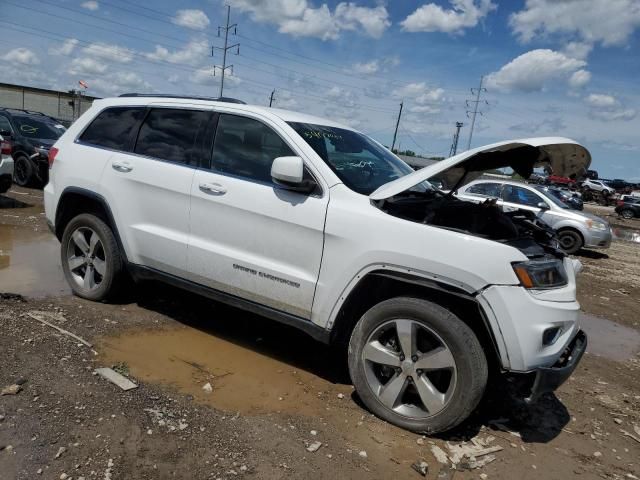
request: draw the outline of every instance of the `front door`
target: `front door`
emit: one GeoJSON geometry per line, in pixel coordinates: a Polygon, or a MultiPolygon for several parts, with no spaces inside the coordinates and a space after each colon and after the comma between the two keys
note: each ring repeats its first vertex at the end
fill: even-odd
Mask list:
{"type": "Polygon", "coordinates": [[[328,203],[328,191],[319,191],[308,195],[285,190],[274,185],[269,174],[273,158],[297,154],[278,132],[257,119],[221,113],[216,129],[211,168],[196,171],[191,192],[191,234],[188,252],[188,266],[192,279],[196,282],[304,318],[309,318],[322,255],[325,217],[328,203]]]}

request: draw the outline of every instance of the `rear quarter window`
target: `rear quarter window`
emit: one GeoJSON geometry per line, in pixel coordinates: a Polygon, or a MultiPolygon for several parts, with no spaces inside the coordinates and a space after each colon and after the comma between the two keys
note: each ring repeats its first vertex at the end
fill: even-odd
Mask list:
{"type": "Polygon", "coordinates": [[[112,107],[104,110],[94,119],[79,138],[80,142],[116,150],[129,151],[130,149],[133,132],[137,130],[138,125],[144,116],[145,111],[145,107],[112,107]]]}

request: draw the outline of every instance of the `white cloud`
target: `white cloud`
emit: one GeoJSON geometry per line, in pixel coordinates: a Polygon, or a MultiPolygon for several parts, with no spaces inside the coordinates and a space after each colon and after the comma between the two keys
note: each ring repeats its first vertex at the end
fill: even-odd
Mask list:
{"type": "Polygon", "coordinates": [[[519,37],[521,41],[528,42],[539,36],[544,36],[552,34],[573,34],[590,43],[599,42],[606,46],[624,44],[630,37],[635,29],[640,26],[640,3],[636,0],[527,0],[524,9],[511,15],[510,24],[515,34],[519,37]]]}
{"type": "Polygon", "coordinates": [[[97,94],[111,96],[132,92],[150,92],[154,91],[153,86],[137,74],[132,72],[124,72],[118,71],[107,75],[92,79],[90,83],[91,90],[97,94]]]}
{"type": "Polygon", "coordinates": [[[352,2],[340,2],[332,13],[326,3],[316,8],[309,0],[236,0],[232,2],[234,7],[249,14],[254,21],[274,24],[278,26],[279,32],[299,37],[315,37],[324,40],[334,40],[340,37],[340,31],[362,31],[373,38],[379,38],[391,24],[387,10],[384,6],[370,7],[361,7],[352,2]]]}
{"type": "MultiPolygon", "coordinates": [[[[537,49],[524,53],[505,65],[499,71],[488,74],[486,85],[489,87],[507,91],[516,90],[527,92],[540,91],[544,89],[548,82],[558,79],[568,78],[587,65],[585,61],[569,57],[563,53],[547,49],[537,49]]],[[[578,75],[584,81],[585,74],[578,75]]]]}
{"type": "Polygon", "coordinates": [[[36,54],[32,51],[26,48],[18,48],[11,50],[0,58],[4,60],[14,64],[31,65],[35,65],[40,63],[39,59],[36,54]]]}
{"type": "Polygon", "coordinates": [[[593,44],[582,42],[568,42],[561,51],[570,57],[582,60],[586,60],[589,54],[593,48],[593,44]]]}
{"type": "Polygon", "coordinates": [[[197,65],[207,60],[210,50],[208,42],[204,39],[198,39],[196,40],[192,40],[181,49],[172,52],[162,46],[156,46],[155,51],[145,54],[146,57],[152,60],[159,60],[171,63],[197,65]]]}
{"type": "Polygon", "coordinates": [[[105,73],[107,70],[107,65],[93,58],[87,57],[80,58],[75,58],[71,63],[71,67],[69,73],[76,75],[99,75],[105,73]]]}
{"type": "Polygon", "coordinates": [[[343,108],[352,108],[356,106],[357,96],[354,92],[345,88],[334,86],[325,92],[324,96],[330,100],[334,103],[339,105],[343,108]]]}
{"type": "Polygon", "coordinates": [[[430,114],[436,114],[441,112],[441,108],[435,107],[428,105],[416,105],[411,107],[410,106],[409,111],[413,113],[430,114]]]}
{"type": "Polygon", "coordinates": [[[85,56],[92,57],[97,57],[105,60],[122,63],[129,63],[133,58],[133,51],[125,47],[121,47],[117,45],[101,43],[93,43],[82,50],[85,56]]]}
{"type": "Polygon", "coordinates": [[[207,15],[202,10],[194,9],[185,9],[176,11],[176,16],[172,18],[172,22],[177,25],[194,30],[203,30],[210,25],[210,21],[207,15]]]}
{"type": "Polygon", "coordinates": [[[635,109],[626,107],[619,99],[612,95],[592,93],[584,98],[585,103],[590,107],[590,113],[593,118],[606,121],[614,121],[618,120],[627,121],[633,120],[637,116],[637,112],[635,109]]]}
{"type": "Polygon", "coordinates": [[[273,106],[277,108],[289,109],[293,109],[298,108],[299,104],[289,91],[281,90],[276,90],[275,98],[273,106]]]}
{"type": "Polygon", "coordinates": [[[353,65],[353,69],[356,73],[363,74],[374,74],[378,72],[380,68],[379,60],[374,60],[364,63],[357,63],[353,65]]]}
{"type": "Polygon", "coordinates": [[[574,72],[571,76],[568,81],[570,87],[575,88],[581,88],[585,86],[591,79],[591,73],[586,70],[582,69],[574,72]]]}
{"type": "MultiPolygon", "coordinates": [[[[190,77],[190,81],[197,84],[211,86],[220,85],[221,75],[219,70],[214,73],[214,67],[205,67],[195,71],[190,77]]],[[[241,83],[240,77],[230,74],[229,70],[225,75],[225,86],[235,86],[241,83]]]]}
{"type": "Polygon", "coordinates": [[[412,13],[404,20],[401,23],[403,29],[410,32],[433,32],[460,33],[467,28],[475,27],[481,19],[498,7],[489,0],[479,0],[478,4],[473,0],[450,0],[452,7],[451,9],[446,9],[434,3],[424,4],[412,13]]]}
{"type": "Polygon", "coordinates": [[[356,73],[364,75],[370,75],[375,74],[382,71],[387,71],[390,67],[394,67],[400,64],[400,60],[396,57],[388,57],[381,59],[375,59],[368,62],[354,63],[351,69],[356,73]]]}
{"type": "Polygon", "coordinates": [[[75,49],[79,42],[76,38],[71,38],[66,40],[60,45],[56,47],[50,47],[48,51],[50,55],[70,55],[75,49]]]}
{"type": "Polygon", "coordinates": [[[392,91],[392,95],[396,98],[407,98],[412,99],[412,103],[422,105],[437,103],[444,100],[444,90],[441,88],[434,88],[430,87],[424,82],[418,82],[409,84],[392,91]]]}
{"type": "Polygon", "coordinates": [[[91,11],[95,11],[99,9],[99,4],[97,1],[93,0],[88,0],[90,1],[86,1],[81,4],[81,7],[91,11]]]}

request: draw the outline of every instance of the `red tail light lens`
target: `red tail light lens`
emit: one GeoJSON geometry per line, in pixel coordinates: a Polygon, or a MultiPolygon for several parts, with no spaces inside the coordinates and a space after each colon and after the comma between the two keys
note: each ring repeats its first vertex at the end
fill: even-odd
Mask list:
{"type": "Polygon", "coordinates": [[[48,154],[48,158],[49,168],[51,169],[59,150],[57,148],[53,147],[51,147],[48,154]]]}
{"type": "Polygon", "coordinates": [[[12,149],[12,145],[9,141],[3,140],[0,144],[0,151],[2,155],[11,155],[12,149]]]}

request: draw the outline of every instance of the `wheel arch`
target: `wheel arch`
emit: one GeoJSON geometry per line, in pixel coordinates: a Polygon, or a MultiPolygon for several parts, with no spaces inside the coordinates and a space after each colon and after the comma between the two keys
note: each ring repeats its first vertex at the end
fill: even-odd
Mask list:
{"type": "Polygon", "coordinates": [[[477,337],[483,348],[490,366],[499,368],[501,361],[495,337],[484,311],[474,295],[460,288],[408,273],[386,270],[375,270],[368,273],[352,288],[337,314],[331,329],[330,343],[338,347],[346,347],[355,325],[365,312],[378,303],[399,296],[420,298],[437,304],[449,310],[469,326],[477,337]]]}
{"type": "Polygon", "coordinates": [[[54,232],[59,241],[61,238],[68,223],[76,216],[83,213],[88,213],[93,214],[102,219],[112,230],[123,258],[126,263],[126,254],[111,210],[105,198],[101,195],[95,192],[85,189],[77,187],[66,187],[62,193],[58,201],[55,215],[54,232]]]}

